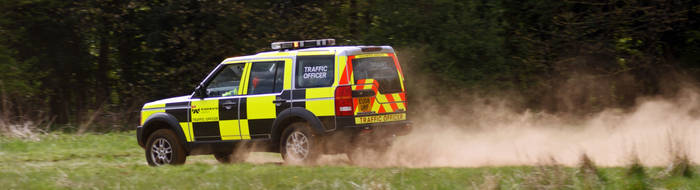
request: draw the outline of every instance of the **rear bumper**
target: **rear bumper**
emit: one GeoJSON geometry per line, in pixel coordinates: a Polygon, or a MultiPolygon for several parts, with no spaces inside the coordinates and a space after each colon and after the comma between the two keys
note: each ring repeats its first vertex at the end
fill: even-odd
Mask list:
{"type": "Polygon", "coordinates": [[[137,140],[139,145],[143,148],[145,148],[145,145],[143,137],[143,126],[137,126],[136,131],[137,140]]]}
{"type": "Polygon", "coordinates": [[[357,132],[364,131],[377,131],[389,135],[393,135],[402,136],[408,134],[412,129],[412,122],[406,120],[403,121],[386,122],[378,123],[367,124],[353,125],[347,125],[341,126],[341,129],[345,131],[353,131],[357,132]]]}
{"type": "MultiPolygon", "coordinates": [[[[411,122],[407,120],[401,121],[386,122],[355,125],[354,122],[349,122],[344,125],[338,125],[338,130],[325,136],[324,151],[331,154],[336,153],[346,153],[359,147],[374,148],[388,147],[398,136],[404,136],[410,133],[412,126],[411,122]]],[[[344,118],[336,118],[341,120],[344,118]]]]}

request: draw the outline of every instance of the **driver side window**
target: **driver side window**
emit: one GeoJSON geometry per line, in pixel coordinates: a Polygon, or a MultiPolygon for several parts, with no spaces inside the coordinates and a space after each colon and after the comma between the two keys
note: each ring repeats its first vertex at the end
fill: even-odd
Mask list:
{"type": "Polygon", "coordinates": [[[207,97],[218,97],[231,96],[238,95],[240,89],[239,87],[242,76],[244,69],[245,64],[231,64],[227,65],[220,71],[216,75],[209,83],[206,88],[207,97]]]}

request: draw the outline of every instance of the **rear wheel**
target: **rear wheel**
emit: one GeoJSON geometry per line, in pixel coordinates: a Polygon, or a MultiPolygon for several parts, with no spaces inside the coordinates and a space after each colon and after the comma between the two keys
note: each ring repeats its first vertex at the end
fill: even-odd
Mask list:
{"type": "Polygon", "coordinates": [[[177,165],[185,163],[186,158],[186,154],[181,142],[177,137],[174,132],[168,129],[159,129],[152,133],[149,137],[147,141],[146,152],[146,156],[148,164],[152,166],[167,165],[177,165]]]}
{"type": "Polygon", "coordinates": [[[297,122],[292,124],[283,131],[280,143],[281,154],[286,163],[293,164],[307,164],[315,162],[321,154],[318,136],[314,134],[309,126],[307,122],[297,122]]]}

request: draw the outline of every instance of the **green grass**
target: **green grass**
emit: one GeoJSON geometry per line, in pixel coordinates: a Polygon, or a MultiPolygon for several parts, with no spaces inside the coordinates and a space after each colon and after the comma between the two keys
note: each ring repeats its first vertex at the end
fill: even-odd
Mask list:
{"type": "MultiPolygon", "coordinates": [[[[491,188],[514,189],[625,189],[640,183],[639,175],[630,175],[628,168],[598,168],[601,175],[605,177],[604,182],[592,185],[591,178],[587,178],[576,168],[553,166],[525,166],[466,168],[367,168],[348,166],[286,166],[275,163],[259,164],[246,163],[226,165],[217,163],[212,156],[198,156],[188,157],[188,163],[182,166],[150,167],[146,165],[143,150],[137,145],[133,131],[118,133],[74,135],[70,134],[55,134],[43,135],[41,141],[34,142],[0,137],[0,189],[254,189],[484,189],[491,188]]],[[[664,175],[664,168],[644,168],[646,175],[641,182],[651,188],[684,189],[700,189],[700,178],[664,175]]],[[[253,156],[280,160],[278,155],[272,154],[257,154],[253,156]]]]}

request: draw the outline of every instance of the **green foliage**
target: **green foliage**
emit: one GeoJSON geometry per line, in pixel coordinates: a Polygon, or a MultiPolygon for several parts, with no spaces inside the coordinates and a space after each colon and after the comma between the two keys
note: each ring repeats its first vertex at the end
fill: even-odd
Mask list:
{"type": "Polygon", "coordinates": [[[13,92],[19,92],[29,88],[28,87],[25,80],[16,80],[22,78],[17,76],[20,75],[26,71],[22,69],[24,68],[19,68],[16,62],[9,52],[10,50],[3,46],[0,46],[0,70],[4,71],[0,75],[0,83],[2,90],[5,90],[13,92]]]}
{"type": "Polygon", "coordinates": [[[512,0],[478,1],[435,0],[421,1],[372,0],[368,1],[127,1],[95,1],[6,0],[0,6],[0,59],[1,79],[6,93],[23,96],[12,110],[33,110],[53,116],[59,124],[76,124],[85,122],[88,114],[95,110],[103,110],[106,115],[124,115],[120,120],[98,118],[97,123],[109,126],[136,122],[138,117],[135,113],[143,102],[189,93],[218,62],[227,57],[251,54],[266,50],[272,41],[336,37],[341,45],[392,45],[397,49],[409,82],[408,89],[422,89],[439,94],[455,93],[455,89],[488,95],[503,92],[516,92],[525,108],[558,112],[594,112],[610,106],[622,107],[631,106],[638,96],[654,95],[680,87],[666,84],[662,79],[667,75],[683,74],[697,80],[700,72],[700,34],[697,20],[700,10],[698,1],[685,0],[669,2],[619,1],[516,1],[512,0]]]}

